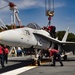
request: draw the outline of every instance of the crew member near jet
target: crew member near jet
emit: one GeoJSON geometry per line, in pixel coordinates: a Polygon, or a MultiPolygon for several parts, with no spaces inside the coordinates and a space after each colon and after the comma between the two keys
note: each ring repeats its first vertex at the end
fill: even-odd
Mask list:
{"type": "Polygon", "coordinates": [[[8,62],[8,55],[9,51],[7,47],[5,45],[4,47],[4,51],[5,55],[4,53],[4,59],[6,62],[7,64],[8,62]]]}
{"type": "Polygon", "coordinates": [[[58,50],[56,49],[49,48],[51,49],[49,49],[50,55],[50,59],[53,55],[53,62],[52,60],[53,65],[52,63],[51,66],[55,66],[56,65],[55,61],[56,63],[56,59],[58,56],[58,61],[59,61],[61,65],[59,66],[63,66],[63,63],[62,63],[60,54],[58,50]]]}
{"type": "Polygon", "coordinates": [[[43,27],[43,30],[45,30],[50,33],[51,37],[56,38],[56,31],[55,33],[56,27],[54,26],[49,26],[47,27],[43,27]]]}
{"type": "Polygon", "coordinates": [[[1,62],[1,66],[4,67],[4,59],[3,55],[4,53],[3,48],[0,44],[0,56],[1,62]]]}
{"type": "Polygon", "coordinates": [[[48,31],[48,29],[45,25],[43,28],[43,30],[48,31]]]}
{"type": "Polygon", "coordinates": [[[56,38],[56,31],[55,33],[56,27],[54,26],[48,26],[48,31],[53,38],[56,38]]]}

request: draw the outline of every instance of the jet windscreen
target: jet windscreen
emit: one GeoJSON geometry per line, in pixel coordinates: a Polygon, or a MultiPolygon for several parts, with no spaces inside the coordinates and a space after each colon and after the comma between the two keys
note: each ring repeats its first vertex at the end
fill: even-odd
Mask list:
{"type": "Polygon", "coordinates": [[[42,28],[39,26],[35,23],[30,23],[25,27],[27,27],[40,30],[42,28]]]}

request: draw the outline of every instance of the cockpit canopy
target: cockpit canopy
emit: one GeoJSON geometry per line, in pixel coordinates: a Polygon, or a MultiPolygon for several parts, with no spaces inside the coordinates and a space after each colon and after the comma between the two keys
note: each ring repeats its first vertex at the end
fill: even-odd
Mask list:
{"type": "Polygon", "coordinates": [[[31,29],[36,29],[40,30],[42,28],[35,23],[30,23],[25,27],[33,28],[31,29]]]}

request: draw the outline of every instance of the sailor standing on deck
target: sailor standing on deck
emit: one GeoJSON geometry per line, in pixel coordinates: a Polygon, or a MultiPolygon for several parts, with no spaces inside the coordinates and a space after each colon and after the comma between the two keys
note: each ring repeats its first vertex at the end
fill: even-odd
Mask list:
{"type": "Polygon", "coordinates": [[[1,62],[1,66],[4,67],[4,57],[3,56],[4,52],[2,46],[0,44],[0,56],[1,62]]]}
{"type": "Polygon", "coordinates": [[[8,55],[9,51],[7,47],[5,45],[4,47],[4,51],[5,55],[4,53],[4,59],[6,62],[7,64],[8,62],[8,55]]]}

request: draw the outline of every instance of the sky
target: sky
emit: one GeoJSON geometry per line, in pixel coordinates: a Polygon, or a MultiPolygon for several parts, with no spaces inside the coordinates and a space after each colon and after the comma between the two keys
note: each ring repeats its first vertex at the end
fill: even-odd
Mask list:
{"type": "MultiPolygon", "coordinates": [[[[26,25],[25,26],[30,23],[34,22],[38,24],[40,27],[47,26],[48,24],[48,18],[45,14],[45,0],[10,0],[8,1],[15,3],[13,4],[17,5],[19,13],[18,14],[20,19],[22,23],[22,25],[26,25]]],[[[70,32],[74,33],[75,35],[75,0],[54,0],[54,16],[52,17],[51,24],[52,25],[56,26],[56,31],[65,30],[69,27],[70,27],[70,32]]],[[[2,19],[2,21],[6,24],[10,24],[11,22],[11,16],[10,18],[11,14],[11,9],[10,11],[9,7],[7,7],[1,10],[0,11],[0,19],[2,19]]],[[[2,0],[0,0],[0,8],[1,8],[8,5],[8,3],[6,1],[2,0]]]]}

